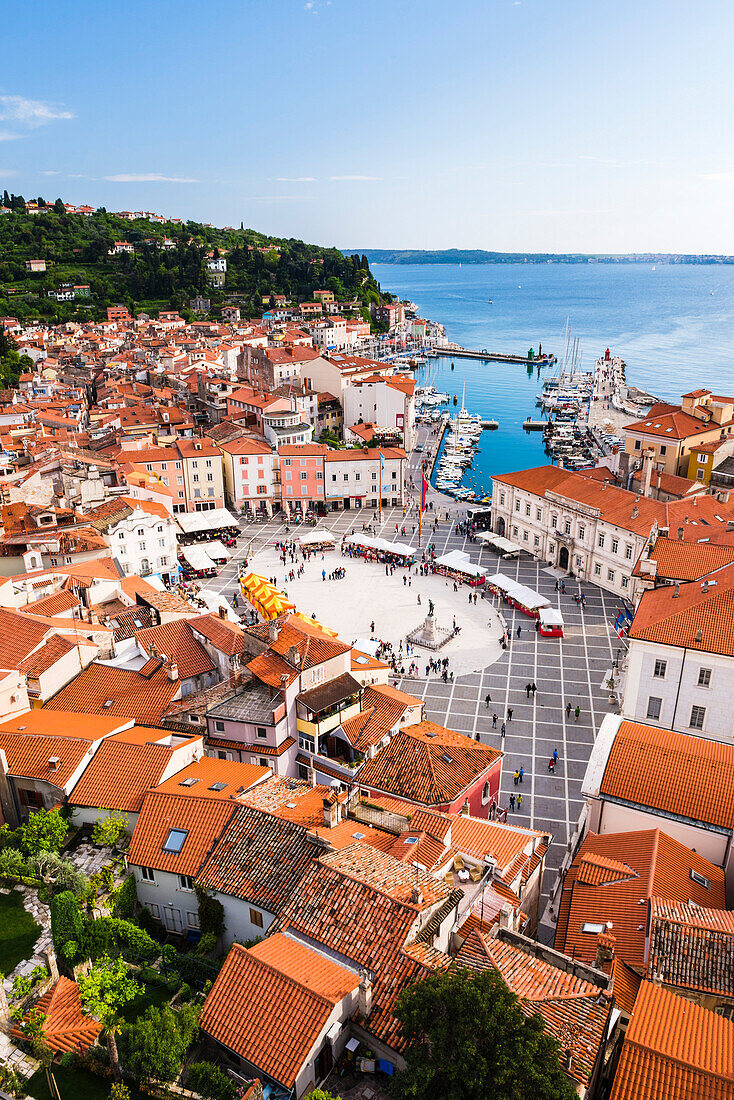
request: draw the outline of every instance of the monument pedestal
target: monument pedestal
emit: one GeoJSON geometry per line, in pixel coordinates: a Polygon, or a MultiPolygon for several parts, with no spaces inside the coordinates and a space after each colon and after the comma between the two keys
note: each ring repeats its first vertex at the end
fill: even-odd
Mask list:
{"type": "Polygon", "coordinates": [[[433,651],[440,649],[453,637],[453,631],[437,625],[434,615],[430,613],[421,625],[407,635],[407,639],[411,644],[420,646],[433,651]]]}

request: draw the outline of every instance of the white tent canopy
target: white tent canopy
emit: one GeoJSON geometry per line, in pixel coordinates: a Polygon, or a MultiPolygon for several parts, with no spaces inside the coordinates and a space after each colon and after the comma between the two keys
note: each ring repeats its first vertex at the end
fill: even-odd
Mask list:
{"type": "Polygon", "coordinates": [[[539,593],[500,573],[487,577],[487,583],[500,590],[509,598],[531,611],[549,607],[551,602],[539,593]]]}
{"type": "Polygon", "coordinates": [[[336,540],[334,535],[330,532],[321,530],[314,530],[309,532],[297,535],[296,540],[299,546],[305,546],[325,544],[334,544],[336,540]]]}
{"type": "Polygon", "coordinates": [[[202,546],[197,545],[187,546],[182,548],[182,555],[191,567],[197,571],[208,570],[217,568],[217,563],[213,560],[202,546]]]}
{"type": "Polygon", "coordinates": [[[363,638],[358,638],[354,644],[354,649],[361,652],[376,658],[380,643],[376,640],[363,638]]]}
{"type": "Polygon", "coordinates": [[[469,576],[480,577],[486,576],[486,569],[475,564],[470,560],[469,555],[462,551],[456,550],[455,549],[435,560],[435,565],[460,572],[469,576]]]}
{"type": "Polygon", "coordinates": [[[512,542],[504,537],[491,532],[478,532],[474,537],[479,541],[493,547],[505,557],[519,554],[523,548],[518,544],[512,542]]]}
{"type": "Polygon", "coordinates": [[[177,514],[176,518],[184,533],[191,534],[209,530],[212,531],[230,527],[239,527],[236,517],[225,508],[220,508],[211,510],[198,512],[177,514]]]}
{"type": "Polygon", "coordinates": [[[550,607],[542,607],[539,612],[539,618],[542,625],[550,627],[557,626],[564,627],[564,621],[561,612],[557,609],[550,607]]]}
{"type": "Polygon", "coordinates": [[[377,551],[390,553],[404,557],[414,557],[417,552],[417,550],[403,543],[397,542],[390,542],[384,539],[367,535],[368,534],[353,534],[348,536],[345,541],[349,544],[363,547],[377,551]]]}
{"type": "Polygon", "coordinates": [[[228,550],[220,540],[216,540],[202,544],[199,544],[212,559],[228,561],[232,555],[230,550],[228,550]]]}

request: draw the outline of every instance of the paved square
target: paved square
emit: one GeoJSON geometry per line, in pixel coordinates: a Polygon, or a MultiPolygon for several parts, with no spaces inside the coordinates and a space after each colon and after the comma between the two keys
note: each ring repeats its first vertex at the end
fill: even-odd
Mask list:
{"type": "MultiPolygon", "coordinates": [[[[584,582],[585,606],[575,603],[578,582],[566,580],[566,594],[555,591],[556,576],[542,564],[525,555],[506,561],[456,532],[453,518],[447,523],[442,509],[438,526],[424,524],[422,546],[435,542],[437,555],[456,548],[468,552],[473,560],[512,577],[546,595],[563,614],[566,626],[564,639],[541,638],[533,621],[506,604],[500,605],[512,639],[507,650],[480,672],[467,673],[446,684],[437,676],[401,679],[398,686],[425,701],[426,717],[504,750],[501,804],[508,807],[510,794],[523,794],[522,808],[507,818],[554,834],[546,861],[545,896],[553,885],[582,805],[581,782],[597,729],[610,706],[604,680],[620,648],[613,626],[619,608],[614,598],[588,582],[584,582]],[[555,775],[549,774],[547,765],[554,748],[559,751],[555,775]],[[513,772],[523,766],[523,785],[513,785],[513,772]],[[535,682],[538,691],[528,699],[525,685],[535,682]],[[501,743],[499,726],[506,720],[507,735],[501,743]],[[498,714],[497,729],[492,729],[492,715],[498,714]],[[573,717],[576,705],[581,709],[578,720],[573,717]],[[508,708],[512,708],[512,719],[507,721],[508,708]]],[[[207,589],[228,594],[235,590],[239,559],[286,535],[283,523],[276,519],[266,524],[243,523],[238,553],[207,589]]],[[[339,536],[372,518],[372,510],[328,513],[318,524],[339,536]]],[[[413,517],[404,518],[401,509],[385,509],[375,532],[382,537],[395,538],[395,523],[412,531],[413,517]]],[[[461,624],[468,589],[460,587],[454,598],[457,622],[461,624]]],[[[349,559],[349,578],[341,584],[346,599],[351,578],[357,579],[362,562],[349,559]]],[[[495,656],[496,644],[487,646],[489,662],[495,656]]],[[[300,610],[319,613],[318,606],[300,610]]],[[[341,564],[345,560],[338,554],[332,557],[341,564]]],[[[417,533],[409,541],[417,545],[417,533]]],[[[423,674],[426,663],[419,659],[423,674]]]]}

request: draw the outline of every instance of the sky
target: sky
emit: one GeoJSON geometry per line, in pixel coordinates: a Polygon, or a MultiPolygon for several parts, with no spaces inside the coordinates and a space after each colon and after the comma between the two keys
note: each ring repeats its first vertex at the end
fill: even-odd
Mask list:
{"type": "Polygon", "coordinates": [[[701,252],[734,254],[734,86],[731,74],[734,8],[729,0],[335,0],[126,0],[34,0],[32,18],[22,3],[4,6],[0,76],[0,187],[22,194],[116,209],[144,209],[218,225],[245,225],[268,233],[346,248],[482,248],[504,251],[601,252],[701,252]]]}

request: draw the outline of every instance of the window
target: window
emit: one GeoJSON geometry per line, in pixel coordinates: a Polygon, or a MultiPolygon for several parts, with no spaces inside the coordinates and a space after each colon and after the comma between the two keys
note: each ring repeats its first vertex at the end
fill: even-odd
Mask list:
{"type": "Polygon", "coordinates": [[[567,536],[571,534],[571,523],[568,519],[564,523],[564,531],[567,536]]]}
{"type": "Polygon", "coordinates": [[[147,907],[154,919],[159,920],[160,918],[160,914],[159,905],[152,903],[148,903],[147,907]]]}
{"type": "Polygon", "coordinates": [[[144,866],[140,868],[141,872],[141,876],[144,881],[155,882],[155,874],[152,868],[144,866]]]}
{"type": "Polygon", "coordinates": [[[162,851],[176,854],[180,853],[188,834],[188,830],[172,828],[170,829],[167,837],[162,847],[162,851]]]}
{"type": "Polygon", "coordinates": [[[269,765],[268,761],[266,757],[260,757],[259,760],[259,765],[262,767],[269,767],[269,765]]]}
{"type": "Polygon", "coordinates": [[[690,722],[689,724],[691,728],[698,729],[703,729],[706,708],[698,705],[693,705],[691,711],[690,722]]]}
{"type": "Polygon", "coordinates": [[[346,472],[343,476],[343,479],[346,483],[349,479],[349,475],[346,472]]]}
{"type": "Polygon", "coordinates": [[[372,480],[376,480],[377,476],[376,472],[372,472],[371,476],[372,480]]]}
{"type": "Polygon", "coordinates": [[[554,530],[557,526],[557,515],[553,514],[552,513],[551,520],[551,525],[554,530]]]}
{"type": "Polygon", "coordinates": [[[689,871],[689,876],[691,880],[706,889],[710,889],[711,883],[710,881],[698,872],[691,868],[689,871]]]}
{"type": "Polygon", "coordinates": [[[585,539],[585,526],[583,525],[579,525],[578,534],[579,540],[582,541],[585,539]]]}
{"type": "Polygon", "coordinates": [[[205,462],[206,469],[207,468],[211,468],[212,466],[212,461],[209,459],[208,458],[205,462]]]}
{"type": "Polygon", "coordinates": [[[214,725],[215,731],[220,732],[224,732],[225,728],[224,721],[220,720],[215,720],[214,725]]]}
{"type": "Polygon", "coordinates": [[[485,782],[482,793],[482,803],[485,804],[489,801],[490,797],[490,786],[488,782],[485,782]]]}
{"type": "Polygon", "coordinates": [[[256,727],[256,735],[258,739],[267,739],[267,729],[264,727],[256,727]]]}
{"type": "Polygon", "coordinates": [[[633,547],[631,544],[627,544],[625,550],[625,558],[631,561],[633,552],[633,547]]]}
{"type": "Polygon", "coordinates": [[[616,537],[612,539],[611,549],[612,553],[618,553],[619,541],[616,537]]]}
{"type": "Polygon", "coordinates": [[[520,502],[518,499],[515,503],[515,510],[516,512],[520,512],[520,502]]]}
{"type": "Polygon", "coordinates": [[[187,911],[187,922],[189,928],[198,929],[199,927],[199,921],[198,914],[195,912],[187,911]]]}
{"type": "Polygon", "coordinates": [[[542,517],[542,512],[540,508],[536,509],[536,519],[537,521],[541,521],[542,517]]]}
{"type": "Polygon", "coordinates": [[[582,924],[581,929],[582,933],[598,935],[606,931],[606,926],[605,924],[590,922],[586,922],[582,924]]]}
{"type": "Polygon", "coordinates": [[[264,923],[263,920],[263,915],[256,909],[250,907],[249,910],[250,923],[258,928],[262,928],[264,923]]]}
{"type": "Polygon", "coordinates": [[[517,538],[518,534],[518,530],[517,526],[513,526],[513,537],[517,538]]]}
{"type": "Polygon", "coordinates": [[[600,533],[598,537],[598,544],[599,548],[604,548],[605,541],[605,537],[604,533],[600,533]]]}
{"type": "Polygon", "coordinates": [[[613,569],[608,569],[608,581],[610,582],[614,582],[615,577],[615,573],[613,569]]]}
{"type": "Polygon", "coordinates": [[[501,492],[500,497],[500,504],[503,505],[505,504],[505,494],[501,492]]]}
{"type": "Polygon", "coordinates": [[[217,781],[209,786],[208,790],[215,792],[220,792],[228,787],[226,782],[217,781]]]}
{"type": "Polygon", "coordinates": [[[621,587],[625,589],[628,588],[629,584],[629,578],[623,576],[621,584],[621,587]]]}
{"type": "Polygon", "coordinates": [[[523,531],[523,541],[527,542],[528,540],[528,533],[525,529],[525,531],[523,531]]]}
{"type": "Polygon", "coordinates": [[[337,478],[336,474],[332,474],[331,477],[332,482],[336,482],[337,478]]]}
{"type": "Polygon", "coordinates": [[[655,660],[653,675],[656,678],[665,678],[667,669],[667,661],[657,659],[659,660],[655,660]]]}
{"type": "Polygon", "coordinates": [[[179,875],[179,883],[181,890],[193,892],[194,887],[193,878],[187,875],[179,875]]]}
{"type": "Polygon", "coordinates": [[[526,503],[526,507],[525,512],[528,517],[531,515],[531,508],[530,503],[526,503]]]}
{"type": "Polygon", "coordinates": [[[639,440],[635,440],[634,447],[635,450],[640,450],[641,448],[641,441],[639,440]]]}
{"type": "Polygon", "coordinates": [[[698,681],[698,686],[709,688],[711,681],[711,668],[699,668],[698,681]]]}
{"type": "Polygon", "coordinates": [[[534,536],[534,546],[535,548],[539,548],[540,544],[540,539],[538,535],[534,536]]]}
{"type": "Polygon", "coordinates": [[[697,467],[697,480],[705,480],[706,471],[703,467],[697,467]]]}
{"type": "Polygon", "coordinates": [[[658,697],[651,697],[648,698],[647,712],[646,716],[650,719],[656,720],[660,719],[662,703],[662,699],[658,697]]]}
{"type": "Polygon", "coordinates": [[[600,563],[596,563],[594,567],[594,573],[597,577],[601,575],[601,565],[600,563]]]}
{"type": "Polygon", "coordinates": [[[300,471],[300,480],[304,481],[308,479],[308,474],[306,471],[302,471],[301,473],[300,471]]]}
{"type": "Polygon", "coordinates": [[[661,445],[660,448],[660,452],[659,452],[661,457],[666,455],[667,451],[667,446],[665,445],[661,445]]]}
{"type": "Polygon", "coordinates": [[[358,482],[360,481],[361,477],[360,473],[356,473],[355,476],[355,481],[358,482]]]}

